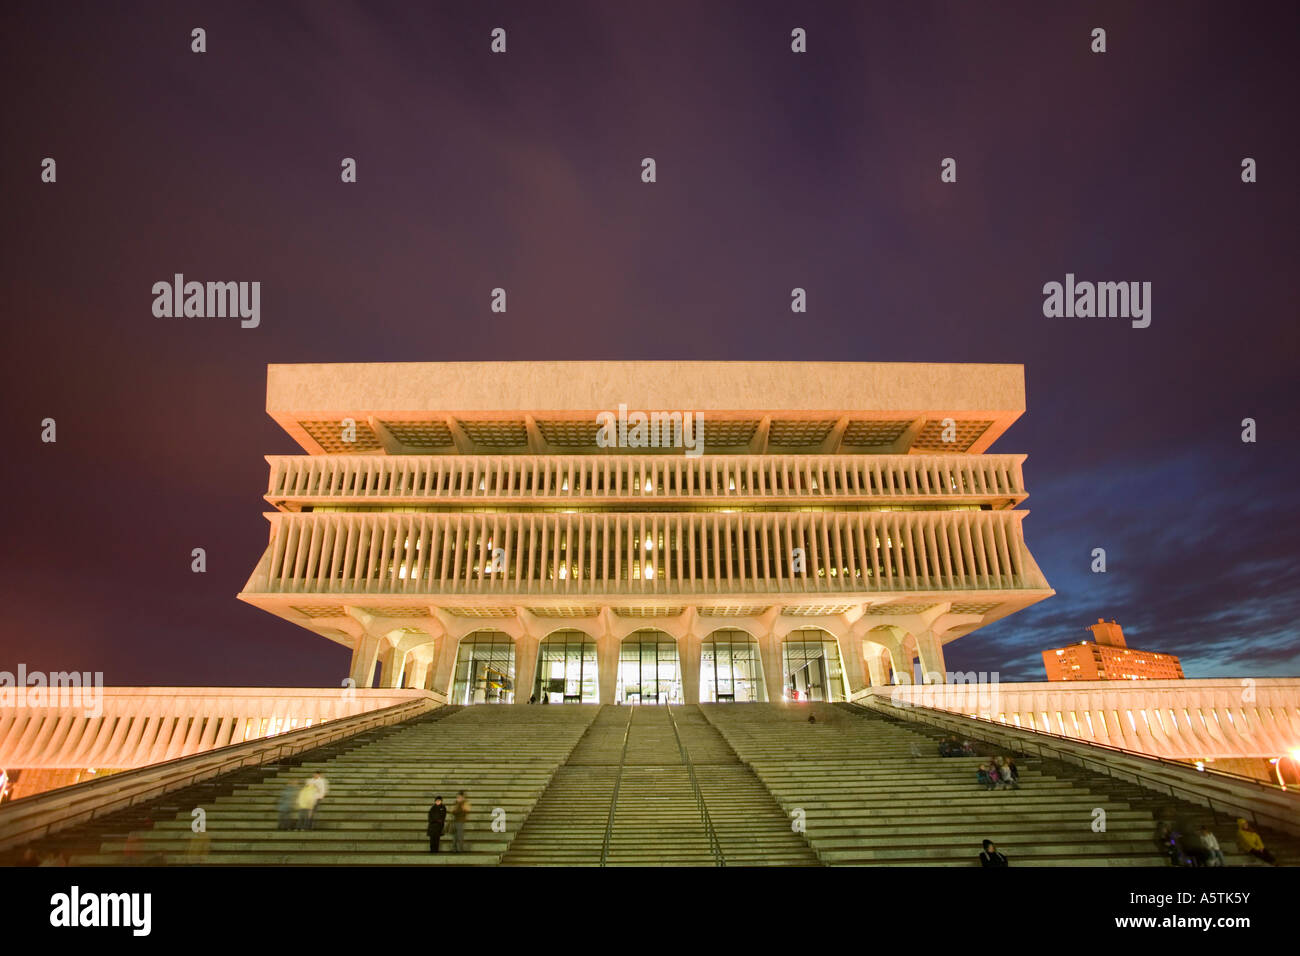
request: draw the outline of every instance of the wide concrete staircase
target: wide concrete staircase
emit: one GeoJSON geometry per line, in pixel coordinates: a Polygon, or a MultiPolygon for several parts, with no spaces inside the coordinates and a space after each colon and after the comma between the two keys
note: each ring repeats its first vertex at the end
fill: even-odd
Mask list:
{"type": "Polygon", "coordinates": [[[806,839],[793,829],[791,820],[751,768],[745,764],[714,726],[705,718],[699,706],[673,707],[681,736],[695,770],[727,866],[818,866],[820,862],[806,839]]]}
{"type": "Polygon", "coordinates": [[[170,819],[155,818],[149,827],[106,840],[96,852],[72,855],[72,865],[191,863],[255,865],[497,864],[531,809],[594,718],[596,708],[491,705],[444,713],[448,708],[386,730],[329,756],[308,760],[217,796],[206,806],[206,837],[191,832],[191,808],[183,808],[170,819]],[[430,854],[425,834],[427,809],[439,793],[449,805],[459,789],[467,790],[473,809],[467,828],[466,853],[452,853],[450,817],[439,854],[430,854]],[[276,803],[285,785],[299,786],[319,770],[329,781],[329,795],[318,805],[314,830],[278,830],[276,803]]]}
{"type": "Polygon", "coordinates": [[[1151,840],[1155,825],[1151,813],[1071,780],[1046,773],[1032,761],[1018,760],[1021,790],[987,791],[976,783],[976,769],[988,756],[940,758],[935,742],[923,733],[869,714],[849,714],[833,704],[702,704],[701,711],[770,790],[786,813],[802,812],[808,839],[823,863],[839,865],[977,866],[982,839],[992,839],[1015,865],[1126,866],[1164,865],[1151,840]],[[1105,809],[1105,831],[1092,829],[1097,808],[1105,809]]]}
{"type": "Polygon", "coordinates": [[[716,862],[672,725],[674,719],[694,770],[726,865],[816,865],[817,860],[805,841],[791,830],[788,820],[762,784],[695,707],[605,706],[552,782],[502,862],[520,865],[600,865],[616,781],[618,792],[606,863],[612,866],[715,866],[716,862]]]}
{"type": "Polygon", "coordinates": [[[634,708],[598,707],[599,712],[564,764],[556,772],[502,861],[505,865],[599,865],[611,802],[618,772],[627,720],[634,708]]]}
{"type": "MultiPolygon", "coordinates": [[[[1115,777],[1062,760],[1046,758],[1037,762],[1042,770],[1060,779],[1066,779],[1125,803],[1131,808],[1148,812],[1156,819],[1173,822],[1192,828],[1208,827],[1217,837],[1227,865],[1262,866],[1266,864],[1241,851],[1235,840],[1235,814],[1214,812],[1210,807],[1145,787],[1121,777],[1115,777]]],[[[1262,826],[1258,828],[1268,848],[1275,856],[1280,866],[1300,866],[1300,836],[1262,826]]],[[[924,722],[910,721],[902,714],[881,713],[855,704],[839,705],[860,716],[873,716],[896,722],[929,738],[931,747],[937,750],[940,741],[950,733],[924,722]]]]}

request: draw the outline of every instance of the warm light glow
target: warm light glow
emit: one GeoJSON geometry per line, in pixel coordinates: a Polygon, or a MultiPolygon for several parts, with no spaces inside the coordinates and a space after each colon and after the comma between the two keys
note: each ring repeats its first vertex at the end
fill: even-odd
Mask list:
{"type": "Polygon", "coordinates": [[[651,537],[647,537],[645,541],[644,547],[646,551],[653,550],[653,542],[651,537]]]}
{"type": "Polygon", "coordinates": [[[559,578],[563,579],[567,578],[567,565],[561,565],[559,569],[559,578]]]}
{"type": "Polygon", "coordinates": [[[644,576],[647,580],[653,578],[654,574],[654,569],[653,565],[647,564],[644,571],[644,576]]]}

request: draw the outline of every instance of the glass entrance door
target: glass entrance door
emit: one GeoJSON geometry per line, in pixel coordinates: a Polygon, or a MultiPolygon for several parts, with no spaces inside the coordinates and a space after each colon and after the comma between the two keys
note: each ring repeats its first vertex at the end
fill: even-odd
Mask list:
{"type": "Polygon", "coordinates": [[[621,646],[615,702],[633,704],[677,704],[682,702],[679,660],[675,641],[667,635],[657,631],[635,632],[625,640],[621,646]]]}
{"type": "Polygon", "coordinates": [[[541,642],[536,680],[533,692],[539,703],[544,697],[548,703],[595,703],[598,699],[598,676],[596,643],[582,631],[559,631],[548,636],[541,642]]]}
{"type": "Polygon", "coordinates": [[[786,685],[785,692],[789,699],[803,701],[840,701],[845,700],[838,646],[831,634],[818,630],[803,630],[793,632],[783,645],[783,660],[786,685]]]}
{"type": "Polygon", "coordinates": [[[514,644],[509,636],[500,632],[477,632],[462,640],[458,651],[451,702],[464,705],[482,703],[512,703],[514,699],[514,644]]]}
{"type": "Polygon", "coordinates": [[[701,645],[701,702],[730,702],[765,701],[766,697],[761,658],[758,642],[745,631],[723,630],[712,633],[701,645]]]}

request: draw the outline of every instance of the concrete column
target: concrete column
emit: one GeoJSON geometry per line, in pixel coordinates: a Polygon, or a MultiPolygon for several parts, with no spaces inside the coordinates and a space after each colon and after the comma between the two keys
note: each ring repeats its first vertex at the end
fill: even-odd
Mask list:
{"type": "Polygon", "coordinates": [[[883,659],[884,652],[876,645],[869,645],[866,658],[866,664],[871,686],[878,688],[888,684],[887,674],[883,659]]]}
{"type": "Polygon", "coordinates": [[[892,684],[914,684],[911,654],[905,647],[901,641],[895,640],[886,645],[891,661],[893,669],[892,684]]]}
{"type": "Polygon", "coordinates": [[[353,651],[349,675],[356,688],[370,688],[373,682],[375,665],[378,658],[380,639],[368,634],[364,634],[358,638],[353,651]]]}
{"type": "Polygon", "coordinates": [[[396,689],[402,686],[401,680],[403,667],[408,653],[395,646],[390,646],[384,653],[381,674],[381,686],[385,688],[396,689]]]}
{"type": "Polygon", "coordinates": [[[419,689],[424,688],[427,679],[431,661],[424,657],[412,657],[405,684],[406,688],[419,689]]]}
{"type": "Polygon", "coordinates": [[[785,681],[783,658],[780,640],[771,632],[759,639],[760,652],[762,659],[767,698],[768,702],[779,702],[784,699],[785,681]]]}
{"type": "Polygon", "coordinates": [[[698,704],[700,700],[700,670],[701,638],[688,632],[677,641],[683,700],[687,704],[698,704]]]}
{"type": "Polygon", "coordinates": [[[437,647],[433,674],[427,689],[444,696],[451,702],[452,683],[456,658],[458,651],[458,641],[449,634],[445,634],[437,639],[437,647]]]}
{"type": "Polygon", "coordinates": [[[863,655],[863,640],[848,633],[839,642],[842,657],[841,664],[844,678],[846,697],[850,699],[866,687],[866,678],[863,655]]]}
{"type": "Polygon", "coordinates": [[[889,649],[889,657],[893,658],[894,684],[917,684],[913,678],[913,666],[911,666],[911,653],[901,642],[889,649]]]}
{"type": "Polygon", "coordinates": [[[922,679],[925,684],[946,683],[946,672],[943,652],[941,643],[932,631],[924,631],[915,635],[917,644],[918,655],[921,661],[922,679]]]}
{"type": "Polygon", "coordinates": [[[615,699],[617,672],[621,642],[612,634],[606,633],[597,640],[599,697],[601,704],[613,704],[615,699]]]}
{"type": "Polygon", "coordinates": [[[538,657],[540,645],[540,639],[525,634],[515,643],[515,684],[514,699],[516,703],[526,703],[534,691],[534,685],[536,681],[538,657]]]}

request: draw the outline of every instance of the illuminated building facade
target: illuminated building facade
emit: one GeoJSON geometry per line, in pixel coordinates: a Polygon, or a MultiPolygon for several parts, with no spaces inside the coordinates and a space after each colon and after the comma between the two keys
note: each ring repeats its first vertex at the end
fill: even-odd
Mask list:
{"type": "Polygon", "coordinates": [[[1086,681],[1117,680],[1182,679],[1184,675],[1178,656],[1128,648],[1120,626],[1115,621],[1107,622],[1099,618],[1097,624],[1090,626],[1095,636],[1095,642],[1084,642],[1041,652],[1049,681],[1078,680],[1086,681]]]}
{"type": "Polygon", "coordinates": [[[455,703],[525,701],[631,703],[847,698],[869,684],[912,683],[917,660],[924,682],[945,681],[943,645],[1052,594],[1024,542],[1022,456],[985,452],[1024,410],[1024,368],[1012,365],[677,362],[520,362],[269,366],[267,411],[301,446],[305,454],[269,457],[269,545],[239,597],[349,649],[355,687],[424,688],[455,703]]]}

